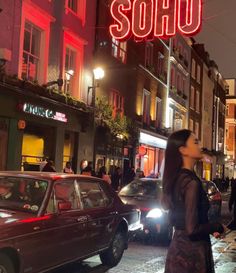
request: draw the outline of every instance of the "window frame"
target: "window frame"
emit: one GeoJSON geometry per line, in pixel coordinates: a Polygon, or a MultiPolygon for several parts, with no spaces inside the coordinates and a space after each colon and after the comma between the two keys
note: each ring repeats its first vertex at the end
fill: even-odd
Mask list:
{"type": "Polygon", "coordinates": [[[111,91],[110,100],[112,108],[112,115],[114,119],[117,115],[119,110],[122,117],[124,114],[124,97],[118,90],[112,89],[111,91]],[[117,102],[119,102],[119,106],[121,107],[117,107],[117,102]]]}
{"type": "Polygon", "coordinates": [[[142,110],[143,122],[149,125],[150,123],[150,118],[151,102],[151,92],[145,89],[143,89],[143,93],[142,106],[142,110]],[[148,108],[150,108],[145,110],[144,107],[145,106],[147,105],[145,102],[145,97],[146,97],[150,98],[148,99],[148,108]]]}
{"type": "Polygon", "coordinates": [[[65,0],[65,14],[69,14],[70,13],[77,17],[81,20],[82,24],[82,26],[84,26],[86,21],[86,0],[74,0],[77,1],[77,11],[75,11],[69,7],[69,1],[72,1],[70,0],[65,0]]]}
{"type": "Polygon", "coordinates": [[[197,90],[197,88],[195,94],[196,100],[195,98],[196,104],[195,102],[196,106],[196,112],[199,113],[200,113],[200,91],[197,90]]]}
{"type": "Polygon", "coordinates": [[[125,41],[126,42],[121,42],[113,38],[112,37],[111,44],[111,49],[112,53],[111,51],[112,56],[120,61],[125,64],[126,64],[127,60],[127,42],[125,41]],[[124,45],[125,49],[123,47],[124,45]]]}
{"type": "Polygon", "coordinates": [[[193,110],[195,110],[195,90],[194,86],[191,86],[190,89],[190,108],[193,110]]]}
{"type": "MultiPolygon", "coordinates": [[[[79,37],[75,35],[69,31],[64,30],[63,41],[62,59],[62,63],[61,74],[64,81],[65,79],[65,72],[66,52],[66,48],[69,47],[73,49],[76,53],[76,57],[75,66],[77,69],[73,77],[74,77],[74,85],[72,90],[71,91],[70,95],[76,98],[80,99],[82,95],[82,89],[81,91],[82,83],[83,64],[84,62],[84,46],[86,43],[84,40],[79,37]]],[[[64,88],[63,86],[63,90],[64,92],[64,88]]]]}
{"type": "Polygon", "coordinates": [[[152,42],[146,42],[145,47],[145,67],[152,67],[154,63],[153,61],[154,46],[152,42]]]}
{"type": "Polygon", "coordinates": [[[55,18],[53,17],[44,10],[39,9],[37,5],[31,2],[23,1],[22,6],[21,26],[20,33],[20,41],[18,65],[18,77],[21,78],[22,74],[22,63],[24,43],[24,36],[25,22],[28,21],[34,25],[41,30],[40,54],[39,71],[38,80],[39,84],[43,84],[47,82],[48,76],[48,64],[49,56],[50,30],[50,26],[51,22],[55,22],[55,18]]]}

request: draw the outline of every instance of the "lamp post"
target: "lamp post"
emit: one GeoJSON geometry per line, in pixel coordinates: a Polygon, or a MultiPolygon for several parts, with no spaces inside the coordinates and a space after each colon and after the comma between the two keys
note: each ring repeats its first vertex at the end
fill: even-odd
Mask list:
{"type": "Polygon", "coordinates": [[[92,90],[92,101],[91,106],[94,107],[95,107],[96,92],[96,88],[99,87],[99,81],[103,79],[105,75],[105,71],[100,67],[98,67],[93,70],[93,85],[88,87],[87,98],[87,103],[88,105],[88,101],[90,90],[92,90]]]}

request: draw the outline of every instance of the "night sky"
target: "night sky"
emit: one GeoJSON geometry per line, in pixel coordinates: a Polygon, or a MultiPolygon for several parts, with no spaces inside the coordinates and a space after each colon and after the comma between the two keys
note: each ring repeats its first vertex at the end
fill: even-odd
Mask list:
{"type": "Polygon", "coordinates": [[[210,53],[211,59],[214,59],[218,65],[220,71],[225,78],[236,78],[236,0],[204,0],[203,11],[203,24],[201,32],[196,36],[195,35],[195,40],[200,43],[204,43],[206,47],[206,50],[210,53]]]}

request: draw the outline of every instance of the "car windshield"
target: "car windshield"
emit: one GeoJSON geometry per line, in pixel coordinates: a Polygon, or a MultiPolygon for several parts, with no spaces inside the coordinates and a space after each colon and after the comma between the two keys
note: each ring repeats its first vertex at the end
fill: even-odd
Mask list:
{"type": "Polygon", "coordinates": [[[134,181],[133,181],[122,189],[120,192],[120,196],[139,197],[150,197],[155,198],[161,195],[161,182],[156,180],[136,180],[134,181]]]}
{"type": "Polygon", "coordinates": [[[48,185],[49,182],[35,179],[31,179],[19,177],[8,177],[0,176],[0,209],[8,209],[16,211],[23,211],[36,214],[39,210],[41,206],[45,196],[48,185]]]}

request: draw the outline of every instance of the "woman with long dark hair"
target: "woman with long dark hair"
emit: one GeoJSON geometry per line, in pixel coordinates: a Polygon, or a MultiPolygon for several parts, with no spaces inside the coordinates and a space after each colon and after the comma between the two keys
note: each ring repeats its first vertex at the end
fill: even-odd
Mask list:
{"type": "Polygon", "coordinates": [[[201,182],[194,172],[194,166],[196,162],[202,158],[202,155],[198,140],[190,130],[182,130],[173,133],[168,140],[166,152],[164,173],[163,178],[163,208],[169,209],[171,222],[175,230],[172,242],[169,248],[166,262],[165,273],[215,273],[210,240],[210,233],[219,238],[225,231],[224,226],[219,223],[208,223],[208,216],[209,202],[202,186],[201,182]]]}

